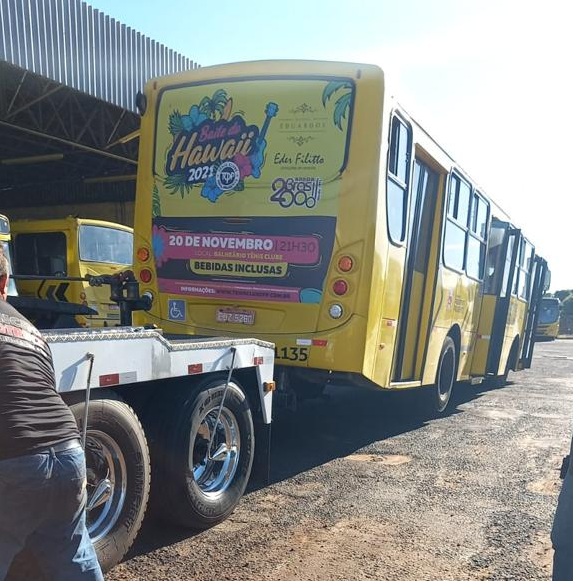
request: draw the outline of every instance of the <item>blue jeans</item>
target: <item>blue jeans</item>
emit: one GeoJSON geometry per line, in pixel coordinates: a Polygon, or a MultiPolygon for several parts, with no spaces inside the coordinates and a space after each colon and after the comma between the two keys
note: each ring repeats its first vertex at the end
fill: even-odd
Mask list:
{"type": "Polygon", "coordinates": [[[0,581],[4,581],[14,557],[25,547],[36,557],[46,577],[52,581],[103,581],[103,576],[86,527],[85,507],[87,502],[85,457],[82,447],[60,452],[51,451],[0,461],[0,581]]]}
{"type": "MultiPolygon", "coordinates": [[[[551,537],[553,546],[555,551],[553,566],[553,581],[573,581],[573,457],[571,456],[569,466],[562,487],[554,520],[551,537]]],[[[573,440],[571,452],[573,453],[573,440]]]]}

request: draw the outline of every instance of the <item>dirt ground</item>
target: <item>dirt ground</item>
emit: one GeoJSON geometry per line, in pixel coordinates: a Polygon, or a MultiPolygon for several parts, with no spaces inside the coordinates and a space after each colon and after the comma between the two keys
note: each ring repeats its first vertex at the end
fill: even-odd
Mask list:
{"type": "Polygon", "coordinates": [[[570,443],[573,412],[573,341],[538,344],[532,370],[512,375],[512,383],[501,390],[459,386],[452,411],[445,417],[429,420],[420,412],[413,412],[411,397],[390,397],[380,393],[348,389],[330,390],[327,399],[309,402],[295,415],[282,416],[274,423],[272,485],[250,492],[227,522],[198,535],[149,521],[128,559],[106,576],[107,581],[249,580],[298,581],[328,580],[445,581],[550,580],[552,553],[549,534],[559,488],[559,468],[570,443]]]}
{"type": "Polygon", "coordinates": [[[227,522],[198,534],[149,521],[144,525],[141,536],[126,560],[106,576],[107,581],[267,580],[280,581],[350,580],[419,581],[453,581],[550,580],[552,554],[549,535],[560,484],[559,469],[570,442],[573,412],[573,341],[538,344],[532,370],[511,375],[511,384],[502,389],[458,386],[451,412],[440,419],[429,419],[420,411],[414,412],[411,396],[347,389],[329,390],[327,399],[308,402],[296,415],[281,415],[274,424],[272,484],[249,492],[227,522]]]}

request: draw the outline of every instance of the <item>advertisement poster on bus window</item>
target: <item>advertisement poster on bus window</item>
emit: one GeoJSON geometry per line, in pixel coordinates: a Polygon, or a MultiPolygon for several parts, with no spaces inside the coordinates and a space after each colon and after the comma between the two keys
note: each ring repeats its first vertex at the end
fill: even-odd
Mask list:
{"type": "Polygon", "coordinates": [[[350,79],[304,77],[293,79],[263,79],[220,81],[168,88],[161,93],[157,114],[156,141],[154,153],[153,224],[153,246],[160,290],[171,294],[239,301],[248,300],[309,303],[319,303],[334,246],[341,178],[346,165],[354,99],[354,85],[350,79]]]}

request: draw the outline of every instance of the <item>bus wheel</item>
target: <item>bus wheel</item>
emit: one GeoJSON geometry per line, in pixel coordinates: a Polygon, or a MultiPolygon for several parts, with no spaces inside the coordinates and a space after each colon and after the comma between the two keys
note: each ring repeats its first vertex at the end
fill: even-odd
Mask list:
{"type": "MultiPolygon", "coordinates": [[[[89,410],[86,446],[87,488],[88,494],[86,510],[87,526],[102,569],[108,571],[122,559],[131,546],[141,526],[148,502],[150,483],[150,461],[146,438],[138,418],[130,407],[113,392],[106,390],[98,390],[93,394],[89,410]]],[[[85,403],[79,402],[69,405],[81,431],[85,403]]]]}
{"type": "Polygon", "coordinates": [[[508,381],[508,377],[511,370],[515,368],[515,366],[518,354],[518,343],[517,339],[514,339],[506,364],[503,375],[495,376],[492,383],[495,388],[500,388],[506,386],[508,381]]]}
{"type": "Polygon", "coordinates": [[[174,390],[173,394],[164,394],[158,402],[159,409],[154,406],[152,454],[154,469],[154,482],[152,488],[152,508],[154,515],[164,520],[190,528],[204,529],[217,524],[229,516],[241,499],[249,479],[254,457],[254,429],[252,415],[246,396],[236,383],[230,382],[217,424],[217,415],[222,403],[226,377],[215,379],[211,378],[195,390],[174,390]]]}
{"type": "Polygon", "coordinates": [[[444,412],[449,402],[455,381],[456,367],[456,351],[455,344],[452,338],[448,336],[445,340],[441,351],[436,379],[434,394],[434,405],[437,412],[440,413],[444,412]]]}

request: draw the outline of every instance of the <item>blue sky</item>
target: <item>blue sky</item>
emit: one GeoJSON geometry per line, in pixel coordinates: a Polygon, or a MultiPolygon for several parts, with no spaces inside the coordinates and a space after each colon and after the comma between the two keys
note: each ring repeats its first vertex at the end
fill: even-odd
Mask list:
{"type": "Polygon", "coordinates": [[[379,64],[387,73],[400,100],[481,185],[490,196],[505,209],[549,261],[553,274],[553,289],[573,287],[573,269],[569,252],[573,230],[573,188],[570,176],[573,123],[573,32],[573,3],[563,0],[481,0],[477,3],[464,0],[357,0],[344,2],[337,0],[246,1],[195,2],[184,0],[89,0],[91,5],[188,56],[203,66],[235,61],[275,58],[298,58],[357,61],[379,64]]]}

